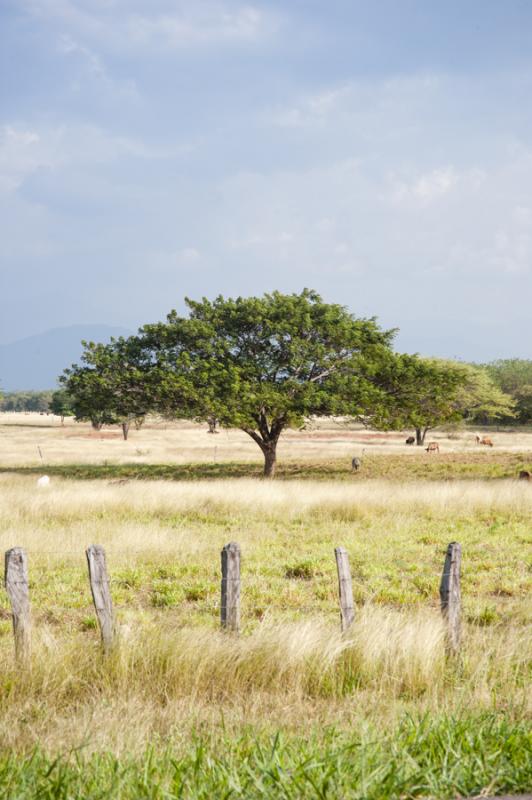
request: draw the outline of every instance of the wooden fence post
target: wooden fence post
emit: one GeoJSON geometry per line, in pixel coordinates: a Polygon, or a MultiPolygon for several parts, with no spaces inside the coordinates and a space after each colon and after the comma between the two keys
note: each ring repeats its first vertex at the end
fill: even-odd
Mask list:
{"type": "Polygon", "coordinates": [[[31,651],[31,628],[27,554],[21,547],[15,547],[5,552],[5,587],[11,604],[15,647],[15,658],[20,664],[29,662],[31,651]]]}
{"type": "Polygon", "coordinates": [[[338,546],[335,550],[335,555],[338,575],[339,595],[342,633],[346,631],[354,621],[355,614],[352,590],[352,582],[349,563],[349,557],[345,548],[338,546]]]}
{"type": "Polygon", "coordinates": [[[240,626],[240,559],[241,553],[239,544],[235,542],[231,542],[224,546],[221,552],[221,566],[222,570],[221,593],[221,624],[222,628],[231,630],[235,632],[239,632],[240,626]]]}
{"type": "Polygon", "coordinates": [[[114,620],[109,578],[106,564],[105,549],[100,545],[91,545],[86,550],[91,590],[96,613],[100,628],[104,653],[108,654],[113,648],[116,633],[114,620]]]}
{"type": "Polygon", "coordinates": [[[455,654],[459,652],[461,637],[461,604],[460,581],[461,555],[461,545],[455,542],[448,544],[444,565],[440,586],[441,611],[447,626],[447,643],[449,651],[455,654]]]}

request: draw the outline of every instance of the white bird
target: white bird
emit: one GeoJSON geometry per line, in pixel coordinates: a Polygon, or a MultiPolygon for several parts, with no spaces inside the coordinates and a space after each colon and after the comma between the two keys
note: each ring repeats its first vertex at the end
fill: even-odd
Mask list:
{"type": "Polygon", "coordinates": [[[37,486],[40,487],[45,487],[49,485],[50,484],[50,480],[49,476],[45,475],[44,475],[37,479],[37,486]]]}

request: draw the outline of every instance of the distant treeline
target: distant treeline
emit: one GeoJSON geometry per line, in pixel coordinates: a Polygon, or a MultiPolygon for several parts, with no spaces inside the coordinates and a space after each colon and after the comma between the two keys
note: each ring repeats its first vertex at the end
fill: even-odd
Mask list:
{"type": "Polygon", "coordinates": [[[7,412],[49,412],[53,394],[51,390],[46,391],[27,391],[7,392],[0,396],[0,410],[7,412]]]}
{"type": "MultiPolygon", "coordinates": [[[[505,393],[511,396],[515,403],[514,415],[497,419],[496,424],[515,425],[532,425],[532,360],[522,359],[501,359],[488,363],[474,365],[485,370],[496,385],[505,393]]],[[[66,417],[72,414],[68,406],[65,390],[46,391],[19,391],[0,394],[0,411],[9,412],[32,412],[55,413],[66,417]]],[[[470,422],[487,425],[494,424],[495,421],[480,410],[470,422]]]]}

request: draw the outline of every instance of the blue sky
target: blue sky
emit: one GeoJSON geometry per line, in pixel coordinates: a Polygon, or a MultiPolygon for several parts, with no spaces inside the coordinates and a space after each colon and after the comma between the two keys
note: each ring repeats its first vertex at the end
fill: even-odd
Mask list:
{"type": "Polygon", "coordinates": [[[532,247],[532,4],[526,0],[415,0],[247,2],[236,0],[2,0],[0,7],[0,343],[72,323],[106,323],[131,328],[163,317],[172,308],[183,309],[183,296],[255,294],[270,290],[297,291],[307,285],[363,316],[377,316],[384,327],[399,327],[398,348],[413,352],[480,360],[510,356],[531,357],[532,247]]]}

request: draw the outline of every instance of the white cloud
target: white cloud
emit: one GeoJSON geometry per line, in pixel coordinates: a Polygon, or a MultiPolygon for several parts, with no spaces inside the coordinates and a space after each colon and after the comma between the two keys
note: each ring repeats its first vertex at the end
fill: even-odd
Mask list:
{"type": "Polygon", "coordinates": [[[466,183],[470,185],[479,186],[485,177],[483,171],[477,168],[465,170],[461,173],[456,167],[452,166],[439,167],[417,175],[410,180],[404,179],[402,180],[392,175],[391,179],[392,187],[390,194],[392,202],[399,205],[411,202],[421,206],[426,206],[455,191],[463,188],[466,183]]]}
{"type": "Polygon", "coordinates": [[[505,272],[513,274],[532,274],[532,209],[519,206],[514,208],[505,224],[496,230],[494,236],[494,246],[491,260],[495,266],[505,272]]]}
{"type": "Polygon", "coordinates": [[[263,117],[266,122],[275,126],[290,128],[307,127],[323,123],[330,117],[347,106],[351,93],[351,86],[334,87],[320,92],[307,95],[299,99],[295,105],[268,111],[263,117]]]}
{"type": "Polygon", "coordinates": [[[35,131],[7,125],[0,128],[0,191],[7,192],[15,191],[23,182],[26,176],[30,174],[40,167],[46,167],[52,164],[52,156],[42,144],[39,134],[35,131]]]}
{"type": "Polygon", "coordinates": [[[196,248],[192,247],[185,247],[179,254],[179,259],[184,262],[190,264],[196,262],[200,259],[200,252],[196,248]]]}
{"type": "MultiPolygon", "coordinates": [[[[13,124],[0,127],[0,191],[7,192],[16,191],[30,175],[41,169],[56,170],[60,168],[71,169],[81,169],[109,164],[124,159],[156,160],[179,159],[193,150],[193,145],[176,145],[171,148],[163,148],[149,145],[141,140],[125,136],[118,136],[110,134],[101,128],[89,125],[61,126],[36,130],[13,124]]],[[[83,193],[83,186],[78,189],[83,193]]]]}
{"type": "Polygon", "coordinates": [[[198,2],[155,0],[149,4],[119,0],[112,2],[96,2],[92,0],[30,0],[24,4],[28,13],[62,28],[62,35],[83,40],[77,49],[87,48],[85,53],[95,69],[100,67],[100,57],[92,55],[87,42],[98,43],[99,47],[110,50],[147,49],[159,51],[218,44],[252,43],[270,35],[278,27],[278,16],[253,5],[224,2],[198,2]]]}
{"type": "Polygon", "coordinates": [[[438,198],[448,193],[458,183],[458,178],[456,170],[452,167],[444,167],[419,176],[412,184],[399,184],[396,190],[396,198],[399,202],[406,197],[412,197],[426,203],[438,198]]]}
{"type": "MultiPolygon", "coordinates": [[[[131,79],[123,79],[119,80],[111,76],[100,54],[89,47],[81,43],[68,34],[62,34],[59,39],[58,46],[58,51],[68,57],[79,58],[87,79],[96,82],[100,93],[102,89],[107,95],[133,100],[139,100],[139,93],[135,81],[131,79]]],[[[84,81],[77,76],[71,76],[70,87],[78,92],[82,91],[84,81]]]]}
{"type": "Polygon", "coordinates": [[[199,5],[184,6],[180,13],[143,15],[133,14],[127,19],[126,27],[128,39],[132,45],[152,46],[174,48],[221,43],[251,42],[260,37],[265,28],[264,14],[258,8],[243,6],[233,11],[223,6],[203,6],[199,5]]]}

